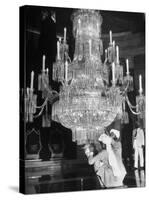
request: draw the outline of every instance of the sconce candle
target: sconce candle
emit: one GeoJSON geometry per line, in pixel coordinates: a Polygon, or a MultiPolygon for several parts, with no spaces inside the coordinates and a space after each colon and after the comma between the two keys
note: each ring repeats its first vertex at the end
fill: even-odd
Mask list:
{"type": "Polygon", "coordinates": [[[79,27],[79,31],[81,27],[81,21],[79,17],[78,21],[79,27]]]}
{"type": "Polygon", "coordinates": [[[112,31],[110,29],[110,44],[112,44],[112,31]]]}
{"type": "Polygon", "coordinates": [[[42,69],[43,73],[45,70],[45,59],[46,59],[45,55],[43,55],[42,65],[42,69]]]}
{"type": "Polygon", "coordinates": [[[49,69],[47,67],[46,71],[48,76],[49,69]]]}
{"type": "Polygon", "coordinates": [[[34,71],[32,71],[31,74],[31,78],[30,89],[33,90],[33,86],[34,78],[34,71]]]}
{"type": "Polygon", "coordinates": [[[105,49],[105,59],[107,59],[107,49],[105,49]]]}
{"type": "Polygon", "coordinates": [[[129,61],[130,60],[126,59],[126,74],[129,75],[129,61]]]}
{"type": "Polygon", "coordinates": [[[99,32],[99,24],[97,22],[97,32],[99,32]]]}
{"type": "Polygon", "coordinates": [[[142,75],[139,75],[139,91],[141,94],[143,90],[142,87],[142,75]]]}
{"type": "Polygon", "coordinates": [[[115,48],[115,41],[113,41],[112,44],[113,44],[113,48],[115,48]]]}
{"type": "Polygon", "coordinates": [[[60,60],[60,44],[58,40],[57,43],[57,59],[60,60]]]}
{"type": "Polygon", "coordinates": [[[27,87],[27,96],[29,99],[29,89],[31,88],[27,87]]]}
{"type": "Polygon", "coordinates": [[[67,30],[65,26],[64,31],[64,43],[66,43],[66,32],[67,30]]]}
{"type": "Polygon", "coordinates": [[[112,66],[112,81],[114,85],[115,83],[115,63],[113,61],[112,66]]]}
{"type": "Polygon", "coordinates": [[[116,46],[116,61],[119,65],[119,48],[120,47],[116,46]]]}
{"type": "Polygon", "coordinates": [[[67,83],[68,73],[68,61],[66,59],[65,66],[65,80],[67,83]]]}

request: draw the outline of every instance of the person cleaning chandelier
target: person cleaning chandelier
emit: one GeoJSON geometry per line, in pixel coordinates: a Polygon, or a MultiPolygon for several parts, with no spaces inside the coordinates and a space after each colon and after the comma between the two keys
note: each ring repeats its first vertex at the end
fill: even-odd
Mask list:
{"type": "Polygon", "coordinates": [[[88,159],[88,163],[91,165],[94,165],[94,169],[97,175],[99,181],[102,188],[117,187],[122,187],[123,185],[123,181],[126,174],[126,171],[124,165],[122,161],[121,153],[121,149],[117,147],[120,146],[116,144],[119,143],[120,132],[119,131],[115,129],[111,129],[110,133],[109,134],[105,132],[99,138],[100,145],[102,146],[101,150],[95,155],[94,153],[95,151],[94,147],[91,145],[85,145],[85,153],[88,159]],[[104,149],[103,147],[103,143],[105,147],[104,149]]]}

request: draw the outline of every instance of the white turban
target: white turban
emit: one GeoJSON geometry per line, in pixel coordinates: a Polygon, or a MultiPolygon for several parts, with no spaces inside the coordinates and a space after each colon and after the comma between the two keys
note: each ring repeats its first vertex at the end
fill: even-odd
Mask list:
{"type": "Polygon", "coordinates": [[[120,131],[119,131],[115,129],[111,129],[110,132],[111,133],[113,133],[118,139],[120,136],[120,131]]]}

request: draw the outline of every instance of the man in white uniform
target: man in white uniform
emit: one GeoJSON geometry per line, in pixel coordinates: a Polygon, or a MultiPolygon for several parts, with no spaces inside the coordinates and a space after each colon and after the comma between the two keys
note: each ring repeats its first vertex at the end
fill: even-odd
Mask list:
{"type": "Polygon", "coordinates": [[[144,158],[143,154],[144,138],[144,132],[142,128],[141,127],[137,127],[137,128],[133,130],[133,141],[134,157],[134,168],[138,168],[138,163],[139,165],[139,167],[143,168],[144,166],[144,158]]]}

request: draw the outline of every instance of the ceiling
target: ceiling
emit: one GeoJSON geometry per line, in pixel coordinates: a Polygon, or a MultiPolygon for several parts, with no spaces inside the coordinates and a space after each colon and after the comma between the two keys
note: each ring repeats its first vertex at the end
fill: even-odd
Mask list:
{"type": "MultiPolygon", "coordinates": [[[[135,32],[144,32],[145,30],[145,14],[143,13],[128,12],[112,11],[100,10],[101,14],[103,18],[102,29],[102,33],[104,34],[109,33],[109,30],[112,30],[113,33],[128,32],[126,31],[135,32]]],[[[67,27],[68,32],[68,36],[70,34],[71,36],[72,32],[72,25],[71,16],[74,9],[70,8],[62,8],[50,7],[30,6],[26,6],[27,26],[27,28],[34,30],[40,31],[41,17],[41,12],[44,8],[45,9],[49,11],[51,10],[55,10],[56,11],[56,15],[57,31],[59,34],[63,34],[64,27],[67,27]]]]}

